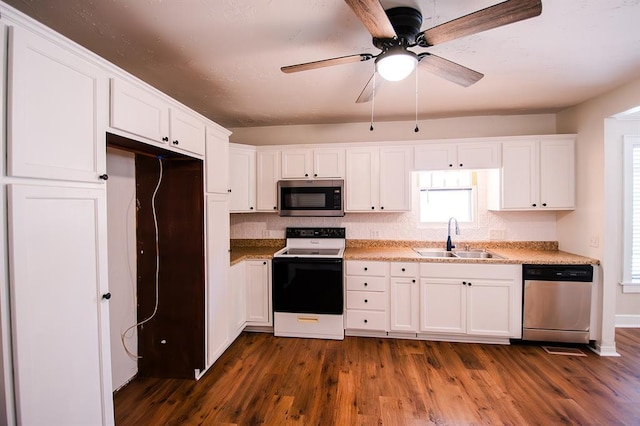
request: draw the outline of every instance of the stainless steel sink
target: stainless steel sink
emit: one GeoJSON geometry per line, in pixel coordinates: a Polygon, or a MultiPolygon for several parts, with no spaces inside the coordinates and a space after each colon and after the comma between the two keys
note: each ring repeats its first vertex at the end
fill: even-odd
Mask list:
{"type": "Polygon", "coordinates": [[[504,259],[503,257],[483,249],[462,250],[456,251],[448,251],[437,248],[414,248],[414,251],[417,252],[420,256],[428,258],[449,258],[472,259],[504,259]]]}
{"type": "Polygon", "coordinates": [[[460,258],[477,259],[503,259],[503,257],[483,249],[477,249],[473,250],[456,251],[454,252],[456,257],[460,258]]]}
{"type": "Polygon", "coordinates": [[[451,252],[445,250],[434,248],[413,248],[419,255],[423,257],[434,258],[446,258],[444,257],[453,258],[457,257],[451,252]]]}

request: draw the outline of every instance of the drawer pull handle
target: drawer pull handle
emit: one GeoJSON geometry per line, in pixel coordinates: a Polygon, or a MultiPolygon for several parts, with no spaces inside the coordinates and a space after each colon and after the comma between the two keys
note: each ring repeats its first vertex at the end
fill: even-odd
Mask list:
{"type": "Polygon", "coordinates": [[[368,303],[368,300],[366,299],[365,298],[364,303],[368,303]]]}
{"type": "Polygon", "coordinates": [[[365,282],[364,285],[366,288],[368,285],[368,283],[365,282]]]}
{"type": "Polygon", "coordinates": [[[364,271],[367,271],[369,269],[366,267],[364,267],[364,271]]]}
{"type": "Polygon", "coordinates": [[[319,321],[320,320],[316,317],[297,317],[297,321],[301,323],[318,323],[319,321]]]}
{"type": "Polygon", "coordinates": [[[364,319],[364,322],[365,324],[369,322],[368,321],[367,319],[364,319]]]}
{"type": "Polygon", "coordinates": [[[405,272],[405,268],[400,269],[403,271],[401,272],[405,272]]]}

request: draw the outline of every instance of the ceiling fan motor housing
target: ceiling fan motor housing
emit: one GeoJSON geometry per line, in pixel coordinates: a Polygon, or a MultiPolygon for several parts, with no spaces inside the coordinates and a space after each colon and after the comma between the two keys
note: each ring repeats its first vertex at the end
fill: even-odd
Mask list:
{"type": "Polygon", "coordinates": [[[416,37],[419,33],[423,22],[421,12],[413,8],[407,7],[395,7],[385,11],[397,35],[398,39],[389,39],[373,38],[373,45],[382,50],[386,50],[390,47],[399,45],[405,47],[414,46],[416,43],[416,37]]]}

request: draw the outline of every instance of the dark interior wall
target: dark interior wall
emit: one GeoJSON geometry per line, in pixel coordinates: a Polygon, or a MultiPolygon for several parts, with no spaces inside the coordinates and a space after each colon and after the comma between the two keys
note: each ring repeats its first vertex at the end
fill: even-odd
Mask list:
{"type": "MultiPolygon", "coordinates": [[[[198,159],[163,158],[163,179],[157,192],[155,204],[158,224],[159,274],[158,306],[156,315],[149,321],[139,327],[139,375],[168,378],[194,378],[194,369],[203,369],[205,365],[204,329],[205,311],[203,163],[198,159]]],[[[137,227],[137,253],[138,321],[143,321],[153,313],[156,300],[155,280],[156,266],[155,234],[152,207],[152,197],[158,181],[159,171],[159,161],[155,156],[136,154],[137,227]]]]}

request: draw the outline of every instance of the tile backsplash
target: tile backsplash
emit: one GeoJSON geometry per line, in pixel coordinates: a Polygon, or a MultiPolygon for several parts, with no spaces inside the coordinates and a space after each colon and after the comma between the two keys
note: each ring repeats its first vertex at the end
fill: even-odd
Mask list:
{"type": "MultiPolygon", "coordinates": [[[[346,227],[347,239],[376,239],[399,240],[445,241],[447,233],[447,225],[425,228],[419,222],[417,212],[408,212],[404,213],[348,213],[343,217],[321,217],[315,218],[281,217],[274,213],[231,214],[231,239],[284,238],[285,227],[346,227]]],[[[452,235],[452,241],[483,241],[495,239],[502,239],[510,241],[557,241],[555,212],[487,212],[479,214],[477,226],[460,224],[460,235],[452,235]]]]}

